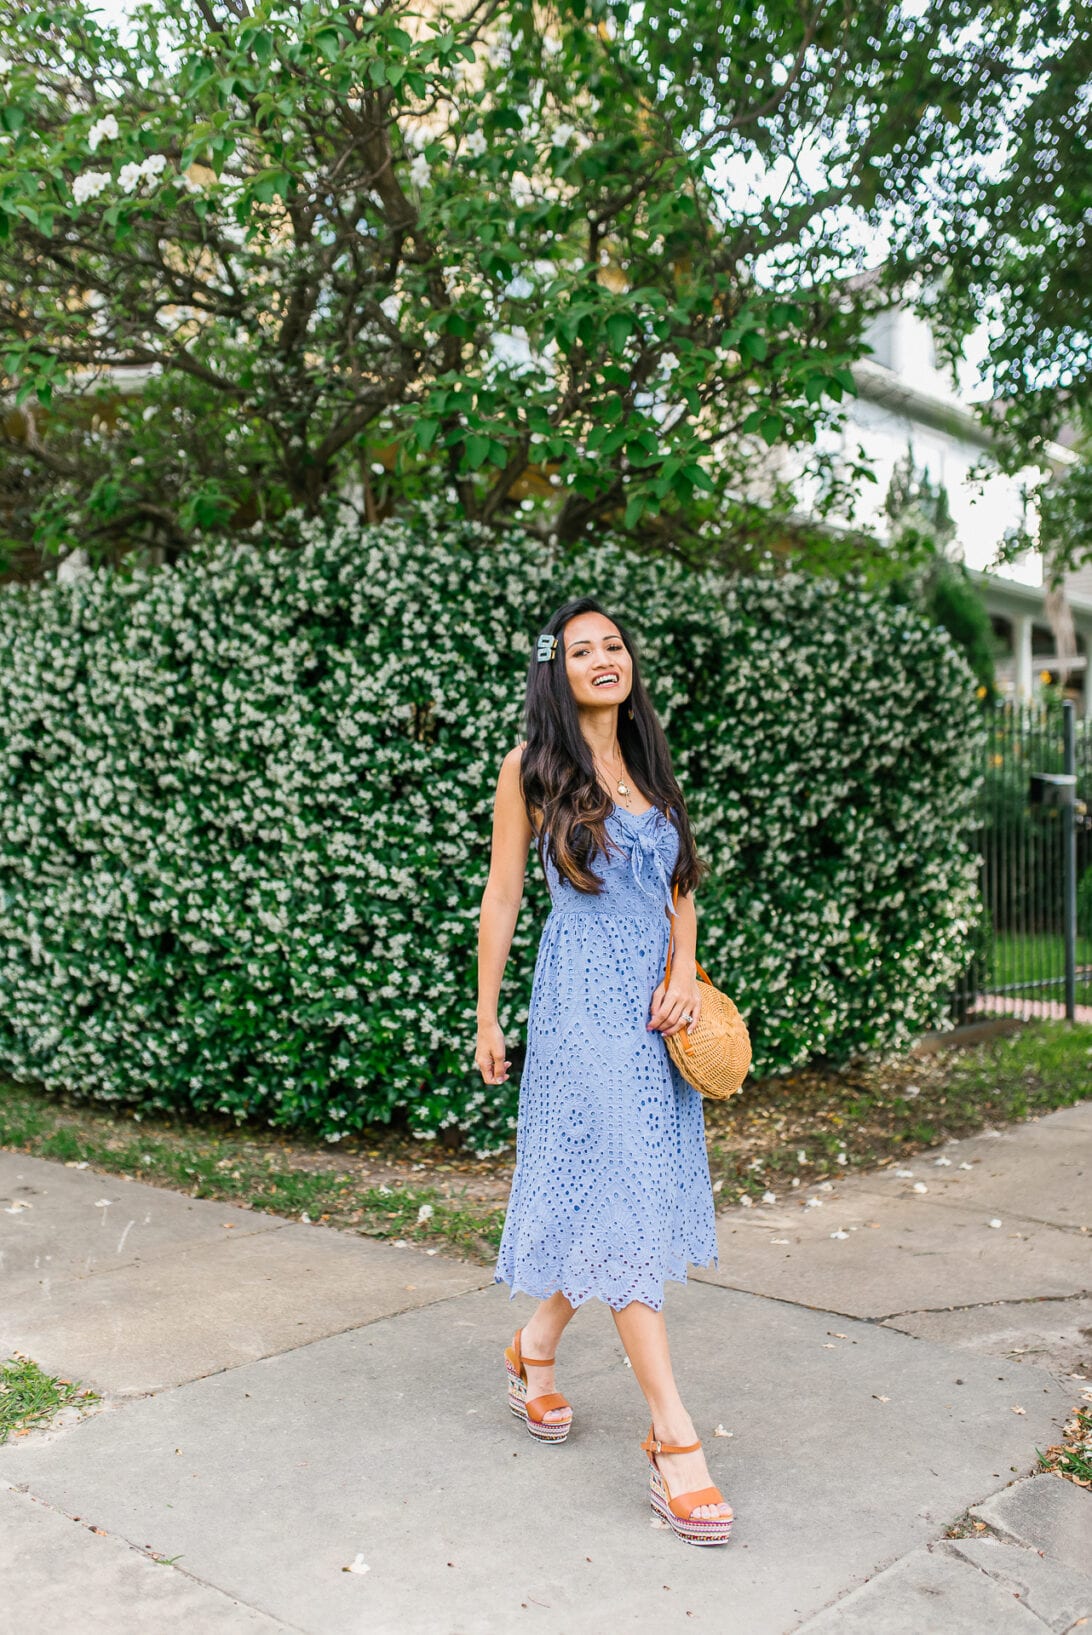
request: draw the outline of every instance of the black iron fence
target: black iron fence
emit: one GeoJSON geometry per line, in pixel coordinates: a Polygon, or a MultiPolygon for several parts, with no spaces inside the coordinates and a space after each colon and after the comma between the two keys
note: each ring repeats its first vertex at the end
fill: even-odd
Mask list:
{"type": "Polygon", "coordinates": [[[987,725],[985,778],[981,800],[981,823],[976,838],[984,912],[965,974],[953,999],[954,1020],[960,1024],[993,1015],[1092,1021],[1092,722],[1077,719],[1073,704],[1053,701],[1031,704],[1000,703],[987,725]]]}

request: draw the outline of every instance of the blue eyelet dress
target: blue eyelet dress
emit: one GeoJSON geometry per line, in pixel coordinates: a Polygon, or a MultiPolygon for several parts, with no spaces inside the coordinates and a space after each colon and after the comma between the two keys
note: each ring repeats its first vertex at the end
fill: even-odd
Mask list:
{"type": "Polygon", "coordinates": [[[494,1280],[542,1299],[560,1290],[574,1307],[594,1296],[617,1310],[636,1300],[658,1311],[663,1307],[665,1278],[686,1283],[686,1264],[716,1265],[715,1214],[705,1144],[702,1099],[675,1068],[660,1031],[647,1031],[652,995],[663,978],[672,912],[670,880],[680,845],[675,827],[656,806],[637,816],[616,805],[605,823],[614,848],[591,862],[605,886],[599,896],[579,891],[546,860],[552,906],[543,927],[534,972],[518,1111],[516,1164],[494,1280]]]}

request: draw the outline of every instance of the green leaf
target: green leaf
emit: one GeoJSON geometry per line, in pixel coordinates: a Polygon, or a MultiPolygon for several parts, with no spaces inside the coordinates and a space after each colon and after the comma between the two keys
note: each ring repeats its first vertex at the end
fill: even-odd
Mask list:
{"type": "Polygon", "coordinates": [[[608,339],[612,351],[616,356],[623,352],[632,329],[632,318],[626,313],[616,313],[608,317],[606,324],[608,339]]]}
{"type": "Polygon", "coordinates": [[[485,435],[473,434],[466,438],[464,449],[464,463],[471,470],[477,470],[486,460],[490,447],[490,441],[485,435]]]}
{"type": "Polygon", "coordinates": [[[334,61],[340,53],[341,41],[339,31],[332,27],[326,27],[319,30],[315,36],[315,42],[320,52],[327,61],[334,61]]]}
{"type": "Polygon", "coordinates": [[[439,422],[435,420],[420,419],[416,423],[414,430],[414,435],[417,448],[422,452],[427,451],[433,443],[439,429],[439,422]]]}

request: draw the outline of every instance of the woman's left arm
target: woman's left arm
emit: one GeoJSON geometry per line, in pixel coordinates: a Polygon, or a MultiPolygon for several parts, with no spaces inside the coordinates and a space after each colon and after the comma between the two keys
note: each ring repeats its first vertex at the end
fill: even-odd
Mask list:
{"type": "Polygon", "coordinates": [[[696,913],[692,892],[684,895],[680,892],[677,901],[677,913],[673,918],[674,934],[669,985],[661,980],[653,995],[648,1028],[660,1031],[665,1037],[674,1034],[682,1026],[696,1025],[700,1014],[702,998],[696,971],[696,913]],[[682,1021],[688,1014],[691,1021],[687,1024],[682,1021]]]}

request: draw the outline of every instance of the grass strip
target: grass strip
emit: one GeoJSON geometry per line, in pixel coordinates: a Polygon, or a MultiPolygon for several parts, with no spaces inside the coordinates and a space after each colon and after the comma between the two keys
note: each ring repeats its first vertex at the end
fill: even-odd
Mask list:
{"type": "Polygon", "coordinates": [[[752,1084],[725,1103],[705,1103],[711,1168],[720,1203],[758,1201],[765,1192],[832,1179],[853,1169],[871,1169],[903,1160],[916,1151],[1073,1104],[1092,1094],[1092,1027],[1049,1020],[971,1047],[944,1048],[935,1054],[861,1063],[839,1070],[812,1069],[752,1084]]]}
{"type": "Polygon", "coordinates": [[[97,1394],[73,1381],[48,1375],[35,1363],[22,1353],[16,1352],[0,1366],[0,1445],[6,1443],[12,1434],[19,1435],[26,1434],[32,1426],[49,1422],[63,1409],[75,1404],[82,1408],[88,1407],[99,1400],[97,1394]]]}
{"type": "MultiPolygon", "coordinates": [[[[511,1153],[496,1160],[462,1162],[387,1131],[370,1131],[337,1150],[299,1140],[292,1149],[270,1134],[159,1120],[114,1106],[66,1102],[36,1089],[0,1085],[0,1146],[295,1219],[305,1218],[374,1237],[432,1247],[488,1265],[500,1242],[504,1205],[495,1201],[511,1168],[511,1153]],[[450,1178],[452,1169],[493,1179],[493,1200],[467,1196],[468,1186],[450,1178]],[[367,1156],[385,1159],[390,1186],[352,1171],[367,1156]]],[[[761,1195],[903,1160],[915,1151],[1077,1102],[1092,1092],[1092,1027],[1042,1021],[972,1048],[947,1048],[932,1055],[879,1059],[840,1069],[816,1066],[784,1077],[754,1080],[726,1103],[705,1103],[710,1166],[719,1205],[760,1200],[761,1195]]]]}
{"type": "Polygon", "coordinates": [[[291,1166],[275,1148],[263,1153],[250,1139],[183,1128],[133,1134],[133,1124],[93,1106],[69,1107],[40,1092],[8,1085],[0,1088],[0,1146],[185,1192],[194,1197],[219,1200],[300,1220],[306,1219],[380,1238],[436,1247],[484,1262],[499,1244],[504,1215],[496,1207],[447,1199],[433,1185],[368,1186],[342,1168],[291,1166]]]}

